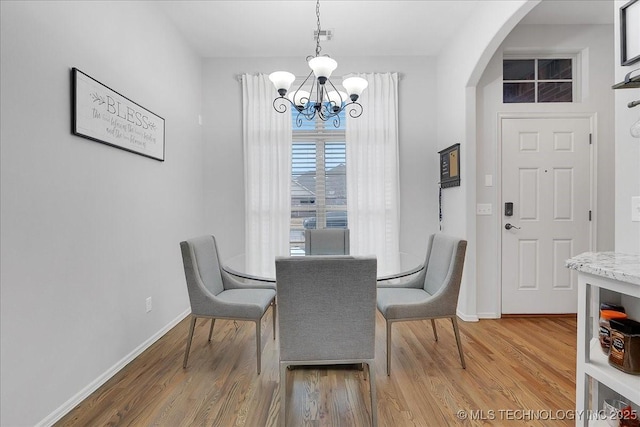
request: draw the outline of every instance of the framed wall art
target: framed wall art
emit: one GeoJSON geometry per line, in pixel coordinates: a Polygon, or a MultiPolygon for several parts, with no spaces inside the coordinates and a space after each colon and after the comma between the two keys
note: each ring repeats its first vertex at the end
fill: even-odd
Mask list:
{"type": "Polygon", "coordinates": [[[164,161],[165,149],[165,123],[164,119],[99,82],[76,68],[72,68],[72,133],[79,136],[157,160],[164,161]]]}
{"type": "Polygon", "coordinates": [[[640,61],[640,0],[632,0],[620,8],[621,65],[630,65],[640,61]]]}
{"type": "Polygon", "coordinates": [[[440,184],[441,188],[447,188],[460,186],[460,143],[451,146],[443,150],[439,151],[440,157],[440,184]]]}

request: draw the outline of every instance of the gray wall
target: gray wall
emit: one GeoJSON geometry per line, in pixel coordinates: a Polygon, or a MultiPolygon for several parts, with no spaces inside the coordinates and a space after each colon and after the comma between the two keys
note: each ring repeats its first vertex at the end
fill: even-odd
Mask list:
{"type": "Polygon", "coordinates": [[[482,2],[482,7],[474,17],[462,26],[456,35],[439,54],[437,66],[438,94],[437,98],[438,112],[438,124],[437,131],[440,149],[454,143],[461,143],[460,164],[461,186],[443,190],[443,232],[468,239],[464,271],[457,311],[458,316],[467,321],[477,321],[476,252],[476,235],[475,212],[476,195],[475,188],[476,164],[476,86],[489,61],[502,42],[517,24],[540,0],[512,0],[508,1],[482,2]]]}
{"type": "MultiPolygon", "coordinates": [[[[622,89],[614,90],[615,126],[615,216],[615,251],[625,253],[640,254],[640,222],[631,220],[631,198],[640,196],[640,139],[633,138],[630,133],[630,126],[640,118],[640,105],[631,109],[626,106],[631,101],[640,100],[640,89],[622,89]]],[[[614,61],[615,73],[614,83],[623,81],[627,73],[640,67],[640,63],[635,63],[629,66],[620,66],[620,42],[619,37],[615,37],[615,57],[614,61]]],[[[637,319],[640,315],[640,299],[627,296],[622,296],[621,301],[630,317],[637,319]]],[[[618,0],[612,3],[614,18],[614,34],[619,34],[619,8],[628,2],[618,0]]]]}
{"type": "MultiPolygon", "coordinates": [[[[640,139],[634,138],[630,135],[630,126],[640,118],[640,105],[631,109],[627,107],[628,102],[640,100],[640,89],[620,89],[615,91],[615,143],[616,157],[615,180],[616,184],[615,195],[615,251],[622,252],[640,254],[640,222],[631,221],[631,197],[640,197],[640,139]]],[[[620,66],[620,42],[619,37],[615,36],[615,73],[614,84],[623,81],[626,74],[640,67],[640,63],[637,62],[628,66],[620,66]]],[[[615,35],[619,34],[619,8],[628,2],[617,0],[612,4],[615,21],[615,35]]],[[[640,311],[640,302],[636,301],[636,306],[640,311]]],[[[632,75],[637,76],[638,71],[632,75]]],[[[636,26],[640,25],[637,21],[636,26]]]]}
{"type": "MultiPolygon", "coordinates": [[[[284,69],[300,76],[308,74],[308,68],[303,58],[226,58],[205,60],[203,75],[204,87],[203,94],[204,136],[206,228],[217,236],[222,256],[231,256],[244,251],[244,200],[242,134],[242,113],[241,84],[235,77],[242,73],[267,73],[284,69]]],[[[399,72],[401,76],[399,84],[399,138],[401,205],[401,250],[417,254],[425,253],[427,234],[436,232],[438,227],[438,199],[437,184],[439,177],[437,158],[438,142],[435,134],[436,120],[436,105],[435,60],[428,57],[395,57],[345,58],[335,57],[339,64],[335,74],[339,76],[353,72],[399,72]]]]}
{"type": "Polygon", "coordinates": [[[477,304],[479,317],[500,317],[500,273],[497,268],[500,254],[500,241],[501,231],[496,216],[501,216],[502,208],[498,204],[500,187],[498,165],[498,113],[596,113],[595,124],[595,138],[597,154],[597,203],[594,210],[597,227],[595,231],[597,243],[595,250],[612,250],[614,231],[614,126],[614,94],[610,87],[613,80],[613,25],[519,25],[510,33],[489,63],[477,87],[478,120],[476,189],[477,203],[490,203],[493,207],[493,216],[477,216],[477,304]],[[534,52],[581,53],[581,101],[569,104],[502,104],[502,60],[504,51],[513,52],[534,52]],[[484,176],[488,174],[493,176],[494,184],[491,188],[484,185],[484,176]]]}
{"type": "Polygon", "coordinates": [[[144,2],[1,2],[1,133],[1,358],[1,425],[16,427],[50,423],[83,396],[184,316],[189,307],[178,241],[203,231],[202,139],[197,120],[201,104],[201,62],[164,18],[144,2]],[[76,67],[166,119],[166,162],[159,162],[70,134],[70,67],[76,67]],[[145,314],[145,298],[153,297],[153,311],[145,314]]]}

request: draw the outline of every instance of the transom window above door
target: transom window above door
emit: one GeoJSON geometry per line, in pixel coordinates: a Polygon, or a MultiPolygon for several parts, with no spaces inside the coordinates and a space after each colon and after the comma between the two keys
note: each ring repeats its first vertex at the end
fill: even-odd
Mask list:
{"type": "Polygon", "coordinates": [[[503,63],[503,103],[545,103],[574,102],[575,98],[576,69],[575,58],[569,57],[537,58],[504,58],[503,63]]]}

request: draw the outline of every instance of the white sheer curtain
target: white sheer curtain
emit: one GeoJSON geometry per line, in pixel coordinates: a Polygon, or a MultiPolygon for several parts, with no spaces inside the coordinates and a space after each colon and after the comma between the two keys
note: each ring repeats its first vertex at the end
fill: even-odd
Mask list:
{"type": "Polygon", "coordinates": [[[348,222],[350,230],[350,245],[351,253],[360,255],[373,254],[377,256],[379,274],[392,273],[399,263],[399,213],[398,122],[398,73],[357,74],[368,81],[369,85],[359,100],[364,110],[360,118],[352,119],[347,112],[346,134],[348,222]]]}
{"type": "Polygon", "coordinates": [[[275,256],[289,256],[290,213],[291,207],[290,187],[291,179],[291,152],[292,134],[290,113],[281,114],[276,112],[271,104],[277,93],[267,76],[262,74],[256,76],[245,73],[242,77],[243,97],[243,137],[245,192],[245,245],[246,261],[251,270],[274,275],[275,267],[275,256]]]}

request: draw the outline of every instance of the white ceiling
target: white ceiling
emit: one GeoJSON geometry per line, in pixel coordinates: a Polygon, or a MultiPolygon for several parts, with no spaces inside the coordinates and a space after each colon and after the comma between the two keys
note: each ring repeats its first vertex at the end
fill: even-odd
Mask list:
{"type": "MultiPolygon", "coordinates": [[[[316,28],[315,0],[237,0],[233,1],[211,0],[160,0],[155,3],[175,24],[202,57],[258,57],[291,56],[303,57],[314,54],[315,47],[313,32],[316,28]]],[[[391,56],[436,55],[464,22],[474,17],[474,11],[488,1],[502,2],[507,0],[354,0],[348,1],[322,0],[320,6],[321,28],[333,30],[333,40],[322,42],[322,52],[334,56],[391,56]]],[[[613,10],[612,0],[543,0],[522,22],[526,24],[613,24],[613,10]]]]}

